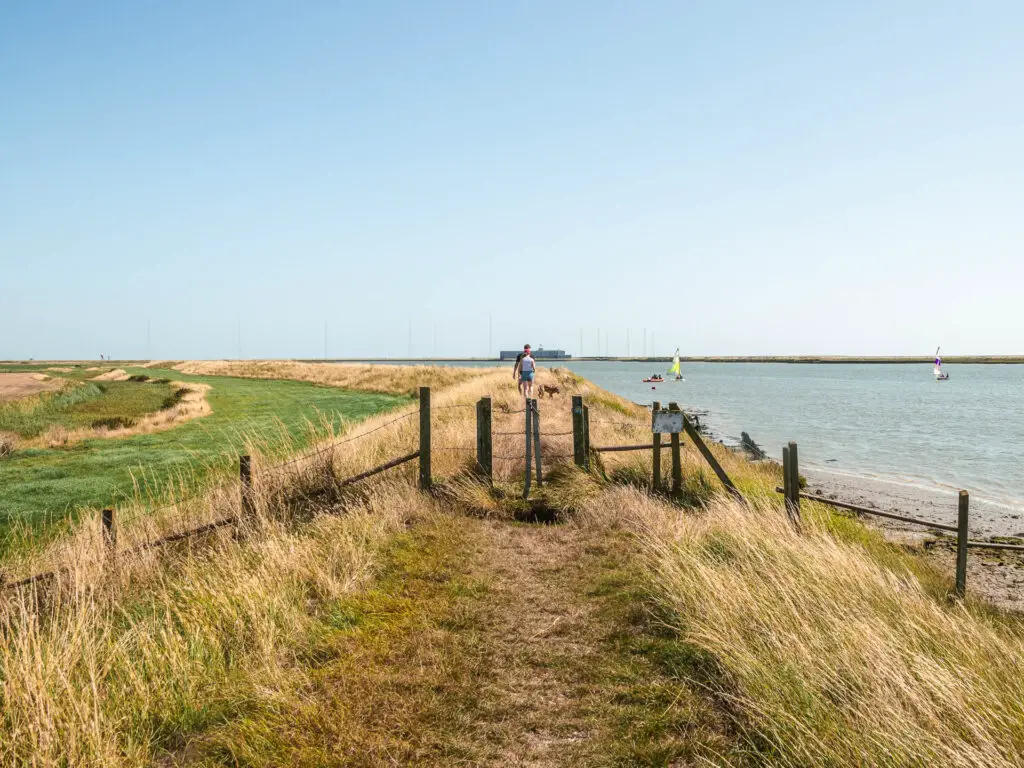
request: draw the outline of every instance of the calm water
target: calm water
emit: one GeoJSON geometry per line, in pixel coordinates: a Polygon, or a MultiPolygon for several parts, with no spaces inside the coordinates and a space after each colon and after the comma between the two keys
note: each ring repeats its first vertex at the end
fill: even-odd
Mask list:
{"type": "Polygon", "coordinates": [[[683,363],[684,382],[667,381],[653,390],[640,379],[653,372],[652,364],[581,362],[567,366],[601,386],[638,403],[675,401],[685,408],[708,412],[702,420],[725,443],[737,442],[744,430],[773,457],[780,459],[782,446],[791,439],[799,443],[801,465],[950,489],[964,488],[988,500],[1021,506],[1024,496],[1024,365],[947,365],[950,381],[935,383],[929,365],[828,364],[824,365],[683,363]]]}
{"type": "MultiPolygon", "coordinates": [[[[677,402],[686,409],[707,413],[701,419],[720,440],[735,444],[744,430],[770,455],[781,460],[781,447],[791,439],[799,444],[801,466],[910,483],[934,489],[968,489],[974,497],[1017,507],[1024,506],[1024,365],[945,365],[951,380],[937,384],[931,376],[932,365],[704,363],[682,364],[683,382],[667,381],[653,390],[640,379],[666,367],[648,363],[558,362],[602,387],[640,404],[677,402]]],[[[553,364],[541,360],[541,368],[553,364]]]]}

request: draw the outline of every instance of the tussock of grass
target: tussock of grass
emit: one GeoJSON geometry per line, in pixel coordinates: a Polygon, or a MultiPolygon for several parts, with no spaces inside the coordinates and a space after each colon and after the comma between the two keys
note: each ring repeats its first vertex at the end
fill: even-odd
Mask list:
{"type": "Polygon", "coordinates": [[[644,494],[624,489],[605,495],[590,511],[605,522],[622,522],[635,531],[649,560],[651,587],[680,637],[713,656],[725,672],[716,686],[753,750],[779,765],[1017,765],[1024,753],[1024,682],[1007,661],[1024,655],[1024,636],[1016,624],[995,620],[987,609],[938,600],[917,578],[909,555],[877,560],[877,548],[836,534],[820,518],[806,516],[803,535],[795,534],[774,502],[760,501],[749,508],[721,497],[699,515],[683,515],[644,494]]]}
{"type": "MultiPolygon", "coordinates": [[[[416,405],[339,428],[333,418],[312,426],[317,451],[281,467],[287,437],[252,440],[257,517],[236,540],[226,529],[197,542],[106,560],[96,518],[88,514],[64,540],[13,563],[26,573],[59,563],[73,567],[54,590],[0,601],[0,709],[0,764],[142,766],[166,752],[220,764],[264,765],[474,761],[479,745],[448,738],[470,724],[479,682],[488,679],[485,650],[476,645],[479,614],[460,598],[483,590],[461,570],[472,548],[453,518],[436,518],[439,510],[470,511],[489,520],[462,521],[500,533],[498,519],[529,508],[520,501],[522,403],[506,370],[462,377],[434,392],[434,473],[440,482],[436,497],[415,491],[415,463],[353,488],[340,489],[337,481],[417,448],[416,405]],[[475,401],[486,394],[494,401],[496,456],[494,488],[472,473],[475,401]],[[413,541],[401,533],[412,520],[437,520],[437,537],[413,541]],[[467,654],[446,656],[449,639],[467,654]],[[432,642],[417,643],[421,628],[432,642]]],[[[572,467],[569,398],[583,386],[557,371],[541,369],[538,383],[560,383],[562,394],[540,403],[546,476],[536,504],[568,516],[572,525],[588,527],[637,550],[629,577],[608,573],[593,595],[629,588],[631,609],[655,611],[611,639],[647,661],[617,680],[616,702],[629,712],[607,753],[618,762],[659,764],[682,758],[783,765],[1017,765],[1024,754],[1024,680],[1012,663],[1024,654],[1024,634],[1017,622],[972,601],[957,605],[946,598],[950,580],[860,523],[816,504],[805,504],[803,533],[792,530],[772,489],[780,482],[778,465],[748,462],[718,445],[710,448],[752,504],[729,500],[687,439],[683,449],[684,494],[676,500],[650,494],[651,453],[606,454],[589,474],[572,467]],[[705,739],[684,739],[687,723],[708,731],[705,739]],[[702,690],[714,694],[714,710],[699,699],[702,690]],[[656,670],[657,685],[644,684],[645,670],[656,670]]],[[[191,501],[173,503],[178,488],[141,483],[135,502],[122,506],[119,540],[126,548],[175,530],[238,513],[238,485],[232,481],[191,501]]],[[[627,417],[630,406],[606,393],[590,401],[593,443],[649,439],[646,412],[627,417]]],[[[533,590],[561,571],[560,549],[524,539],[505,552],[546,559],[530,576],[533,590]]],[[[605,685],[619,662],[573,663],[567,644],[560,662],[585,685],[605,685]]],[[[517,609],[535,611],[529,643],[556,636],[567,619],[544,616],[524,598],[517,609]]],[[[521,664],[514,642],[505,657],[521,664]]]]}
{"type": "Polygon", "coordinates": [[[233,376],[247,378],[286,379],[372,392],[416,396],[421,385],[441,389],[491,373],[494,369],[465,368],[430,365],[381,365],[342,363],[304,363],[292,361],[192,361],[179,364],[174,368],[185,373],[199,375],[233,376]]]}
{"type": "Polygon", "coordinates": [[[148,766],[152,755],[182,747],[186,734],[209,728],[252,707],[272,706],[276,697],[294,696],[304,677],[296,658],[312,650],[337,603],[367,581],[381,545],[430,502],[407,486],[379,485],[364,503],[349,506],[344,517],[320,516],[299,531],[263,518],[241,544],[221,533],[214,544],[196,550],[188,546],[127,559],[114,572],[102,563],[98,540],[90,551],[83,545],[73,578],[39,601],[27,593],[0,606],[0,629],[7,640],[0,650],[0,677],[4,682],[0,708],[0,765],[148,766]]]}

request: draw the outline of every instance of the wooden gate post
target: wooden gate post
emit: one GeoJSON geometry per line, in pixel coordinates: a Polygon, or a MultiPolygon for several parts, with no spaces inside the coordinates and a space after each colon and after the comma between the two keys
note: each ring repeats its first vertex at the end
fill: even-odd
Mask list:
{"type": "Polygon", "coordinates": [[[584,456],[584,469],[589,472],[590,468],[590,460],[591,448],[589,428],[589,406],[583,405],[583,434],[584,456]]]}
{"type": "Polygon", "coordinates": [[[530,399],[526,399],[525,414],[525,472],[523,496],[524,500],[528,498],[530,490],[531,480],[532,450],[532,411],[530,399]]]}
{"type": "Polygon", "coordinates": [[[798,456],[797,442],[790,442],[788,446],[790,478],[789,476],[790,502],[790,511],[795,524],[799,524],[801,519],[800,500],[800,486],[798,456]]]}
{"type": "Polygon", "coordinates": [[[583,407],[582,396],[575,394],[572,398],[573,453],[574,453],[574,462],[578,467],[583,468],[586,462],[585,456],[583,407]]]}
{"type": "MultiPolygon", "coordinates": [[[[652,432],[652,439],[653,447],[652,464],[653,468],[652,487],[653,491],[658,492],[661,488],[661,461],[660,457],[661,443],[661,434],[657,432],[652,432]]],[[[654,412],[659,411],[661,406],[660,401],[654,401],[652,404],[652,431],[653,427],[654,412]]]]}
{"type": "MultiPolygon", "coordinates": [[[[682,486],[681,456],[680,437],[679,432],[672,432],[671,437],[672,467],[672,484],[671,491],[673,495],[677,495],[681,494],[682,486]]],[[[680,411],[678,404],[674,402],[670,402],[668,407],[670,411],[680,411]]]]}
{"type": "Polygon", "coordinates": [[[116,552],[117,532],[115,522],[115,512],[111,509],[103,509],[101,519],[104,545],[107,553],[110,557],[116,556],[116,552]]]}
{"type": "Polygon", "coordinates": [[[782,450],[783,464],[783,485],[784,505],[787,516],[790,516],[791,497],[790,480],[791,476],[790,467],[790,458],[788,446],[783,446],[782,450]]]}
{"type": "Polygon", "coordinates": [[[956,595],[962,599],[966,593],[967,567],[967,553],[969,506],[969,493],[965,490],[959,490],[958,507],[957,546],[955,587],[956,595]]]}
{"type": "Polygon", "coordinates": [[[536,398],[531,400],[533,415],[533,432],[535,460],[536,478],[537,486],[542,488],[543,482],[541,460],[541,451],[539,421],[539,412],[536,398]]]}
{"type": "Polygon", "coordinates": [[[419,482],[421,490],[430,490],[432,483],[431,460],[431,424],[430,401],[430,387],[420,387],[419,394],[420,437],[419,460],[419,482]]]}
{"type": "Polygon", "coordinates": [[[493,454],[492,431],[492,398],[484,397],[478,401],[476,409],[477,415],[477,463],[487,480],[489,484],[493,484],[493,454]]]}
{"type": "Polygon", "coordinates": [[[250,523],[255,522],[256,512],[252,488],[251,459],[250,455],[243,455],[239,457],[239,472],[241,491],[241,497],[242,517],[245,522],[250,523]]]}

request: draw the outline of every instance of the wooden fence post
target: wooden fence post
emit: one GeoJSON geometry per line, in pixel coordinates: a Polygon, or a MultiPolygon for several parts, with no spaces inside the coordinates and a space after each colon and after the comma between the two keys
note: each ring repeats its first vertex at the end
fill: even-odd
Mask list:
{"type": "Polygon", "coordinates": [[[254,522],[256,514],[252,488],[251,459],[250,455],[243,455],[239,457],[239,473],[241,489],[241,497],[242,517],[248,523],[254,522]]]}
{"type": "Polygon", "coordinates": [[[965,490],[959,490],[958,507],[957,546],[955,587],[956,595],[962,599],[966,593],[967,567],[967,553],[969,506],[969,493],[965,490]]]}
{"type": "MultiPolygon", "coordinates": [[[[672,432],[671,437],[672,467],[672,484],[671,491],[673,495],[677,495],[681,494],[682,486],[681,456],[680,436],[678,432],[672,432]]],[[[669,402],[669,411],[680,411],[678,404],[674,402],[669,402]]]]}
{"type": "Polygon", "coordinates": [[[790,482],[791,475],[790,468],[790,458],[788,446],[783,446],[782,450],[783,464],[783,485],[784,505],[787,516],[790,516],[791,495],[790,482]]]}
{"type": "Polygon", "coordinates": [[[532,406],[528,397],[525,402],[525,472],[523,496],[524,500],[528,498],[531,484],[532,458],[532,406]]]}
{"type": "Polygon", "coordinates": [[[419,394],[420,437],[419,460],[419,482],[421,490],[430,490],[432,483],[431,458],[431,424],[430,401],[430,387],[420,387],[419,394]]]}
{"type": "Polygon", "coordinates": [[[492,430],[492,398],[484,397],[477,402],[477,462],[480,469],[484,474],[489,484],[493,484],[493,453],[492,430]]]}
{"type": "Polygon", "coordinates": [[[712,452],[707,446],[695,428],[684,413],[683,418],[684,431],[694,444],[730,494],[739,500],[743,500],[743,496],[735,486],[712,452]]]}
{"type": "Polygon", "coordinates": [[[578,467],[583,468],[586,463],[586,456],[584,438],[584,431],[583,408],[582,396],[575,394],[572,398],[573,453],[574,451],[574,462],[578,467]]]}
{"type": "Polygon", "coordinates": [[[800,511],[800,486],[798,456],[797,442],[790,442],[788,446],[789,450],[789,467],[790,475],[789,479],[790,497],[790,511],[795,523],[799,524],[801,516],[800,511]]]}
{"type": "Polygon", "coordinates": [[[584,454],[584,469],[589,472],[590,468],[590,458],[591,448],[589,428],[589,406],[583,405],[583,432],[584,454]]]}
{"type": "Polygon", "coordinates": [[[653,425],[654,413],[660,410],[660,401],[654,401],[652,404],[652,439],[653,447],[652,464],[653,468],[652,487],[653,491],[658,492],[661,488],[661,461],[660,457],[661,443],[661,434],[653,431],[653,425]]]}
{"type": "Polygon", "coordinates": [[[537,404],[537,399],[532,399],[533,419],[533,431],[535,460],[536,478],[537,486],[542,488],[543,484],[541,457],[541,451],[539,417],[539,412],[537,404]]]}
{"type": "Polygon", "coordinates": [[[115,512],[111,509],[103,509],[101,519],[104,545],[107,553],[110,557],[114,557],[116,554],[117,532],[115,522],[115,512]]]}

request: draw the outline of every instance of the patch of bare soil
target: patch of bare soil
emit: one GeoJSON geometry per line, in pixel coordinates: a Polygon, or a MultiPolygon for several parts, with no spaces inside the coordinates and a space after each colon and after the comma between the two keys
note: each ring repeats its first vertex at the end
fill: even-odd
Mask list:
{"type": "Polygon", "coordinates": [[[490,612],[485,637],[493,675],[482,684],[480,714],[472,739],[490,748],[479,759],[479,765],[543,766],[648,764],[683,765],[693,759],[726,752],[723,727],[711,705],[677,679],[671,680],[640,650],[649,642],[650,618],[630,578],[624,552],[630,544],[576,524],[554,526],[520,525],[493,520],[479,522],[486,529],[480,539],[489,543],[480,560],[480,578],[490,585],[490,612]]]}
{"type": "Polygon", "coordinates": [[[62,379],[49,377],[39,373],[0,373],[0,402],[18,399],[45,392],[59,389],[63,382],[62,379]]]}
{"type": "Polygon", "coordinates": [[[96,381],[124,381],[129,378],[129,374],[122,369],[114,369],[93,377],[91,378],[96,381]]]}

